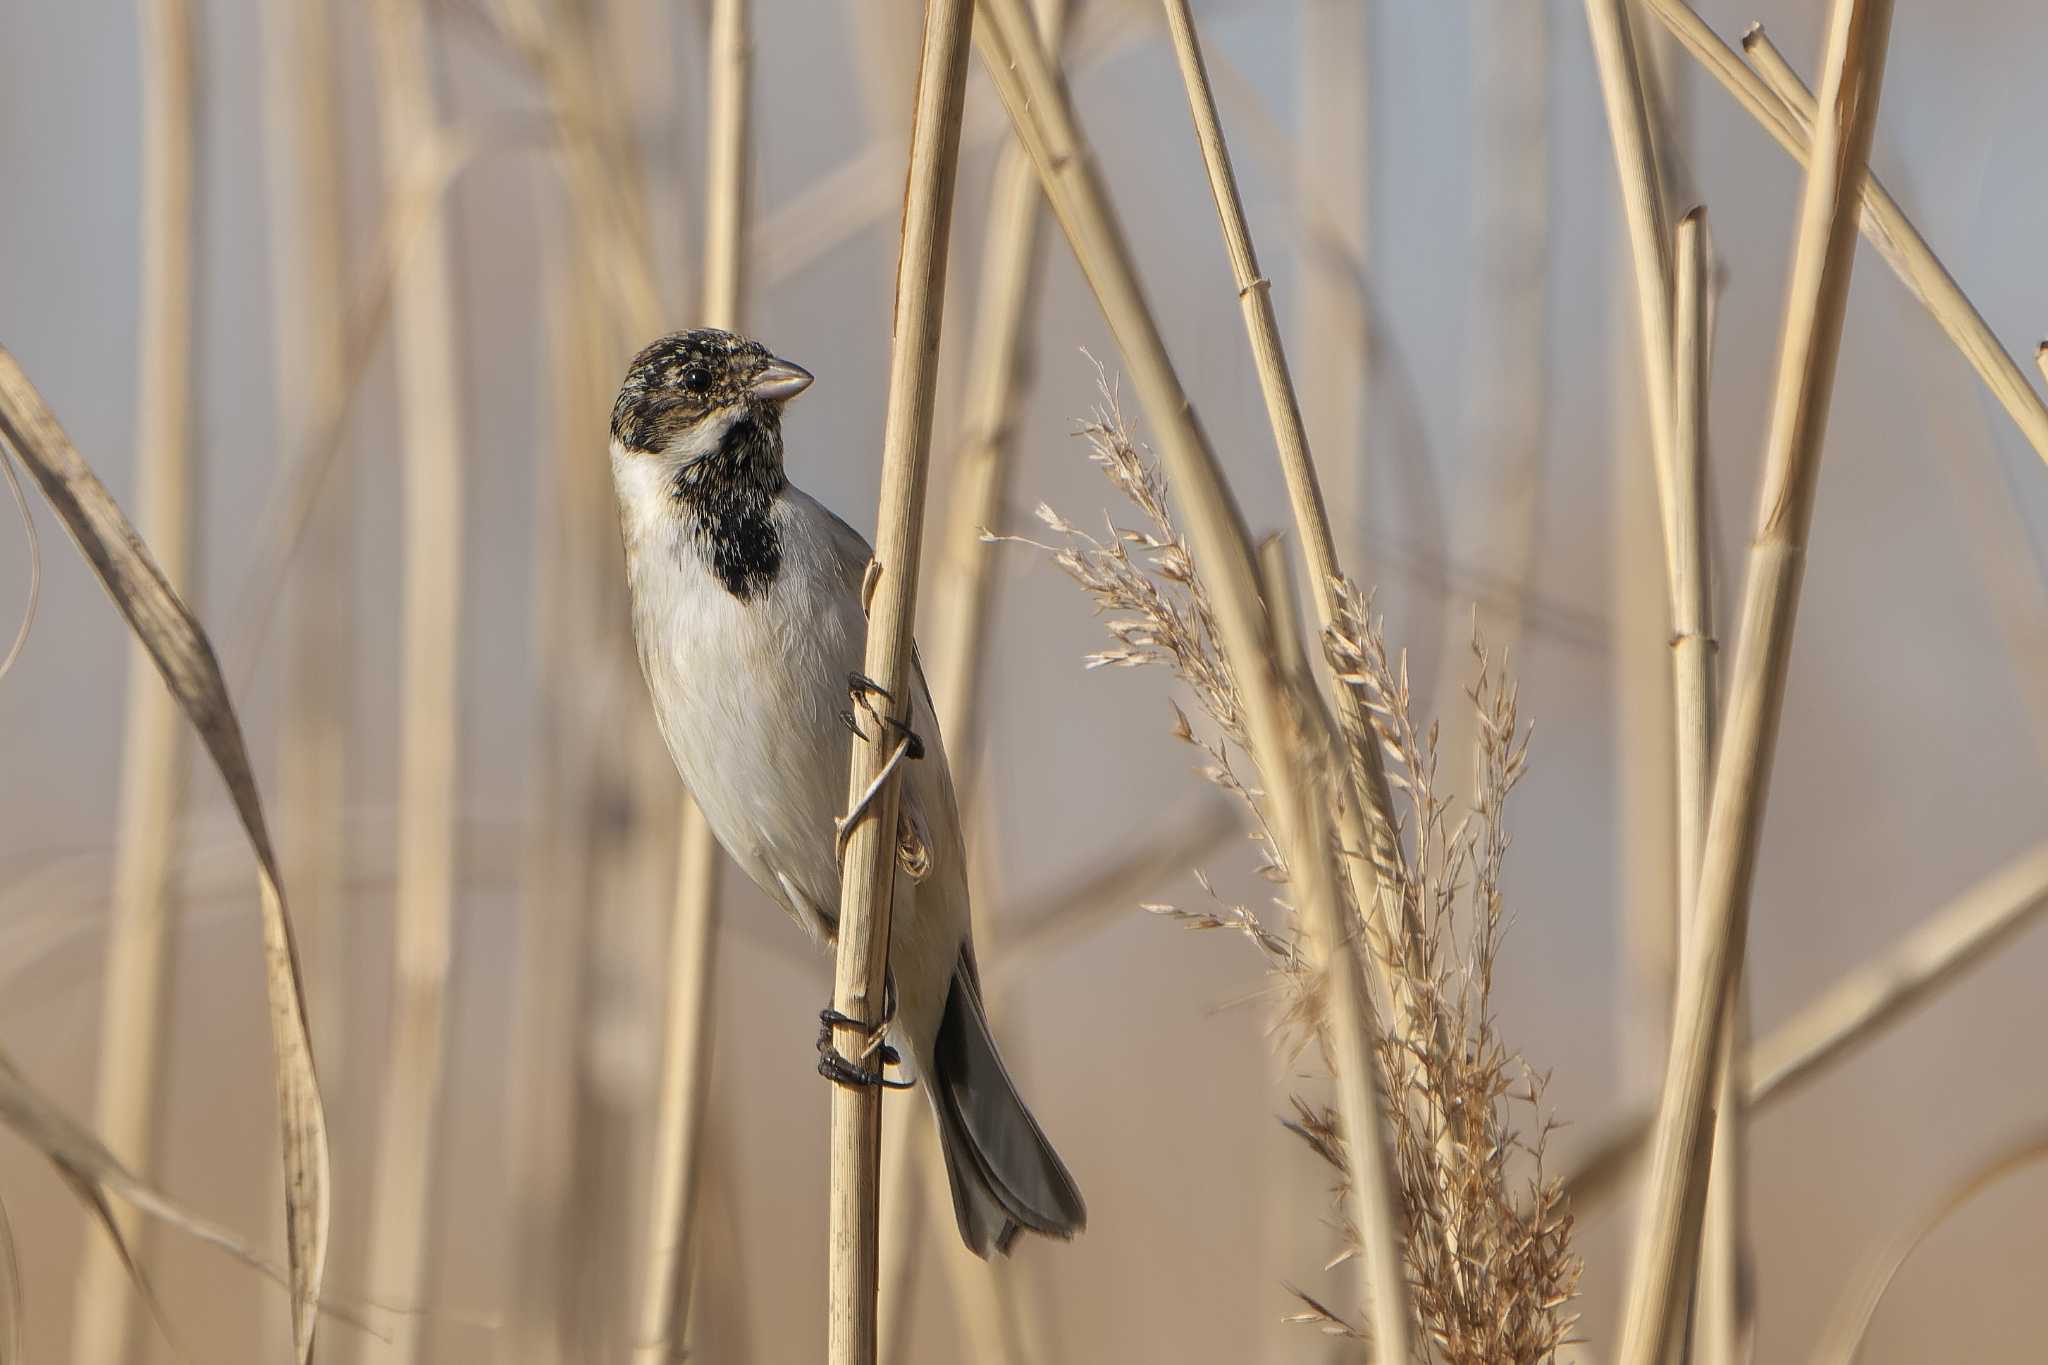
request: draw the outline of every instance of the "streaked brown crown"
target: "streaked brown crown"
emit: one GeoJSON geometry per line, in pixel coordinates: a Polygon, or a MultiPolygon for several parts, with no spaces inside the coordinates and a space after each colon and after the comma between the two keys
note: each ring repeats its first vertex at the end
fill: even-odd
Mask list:
{"type": "Polygon", "coordinates": [[[666,336],[644,348],[632,361],[614,406],[611,435],[630,451],[661,452],[675,435],[713,411],[749,400],[749,386],[771,362],[771,353],[758,343],[722,330],[705,328],[666,336]]]}

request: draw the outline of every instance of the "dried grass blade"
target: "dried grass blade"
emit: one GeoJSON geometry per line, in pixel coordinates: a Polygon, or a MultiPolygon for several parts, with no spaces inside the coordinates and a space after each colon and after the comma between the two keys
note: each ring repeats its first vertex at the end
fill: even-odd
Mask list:
{"type": "Polygon", "coordinates": [[[286,1221],[294,1337],[300,1365],[309,1363],[327,1251],[330,1211],[328,1143],[295,945],[282,884],[236,714],[207,636],[158,570],[149,552],[10,353],[0,347],[0,433],[13,446],[155,663],[200,736],[220,772],[258,863],[267,994],[269,1000],[285,1182],[286,1221]]]}

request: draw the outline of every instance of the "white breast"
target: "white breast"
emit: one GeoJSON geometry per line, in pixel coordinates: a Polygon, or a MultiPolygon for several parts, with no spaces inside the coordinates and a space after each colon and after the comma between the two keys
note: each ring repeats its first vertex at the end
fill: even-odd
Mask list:
{"type": "Polygon", "coordinates": [[[826,937],[821,908],[835,906],[839,887],[831,823],[844,803],[851,737],[838,715],[847,706],[846,677],[859,666],[865,625],[829,546],[803,521],[811,500],[793,490],[778,500],[773,514],[783,557],[774,578],[742,600],[721,584],[673,508],[660,460],[613,452],[626,539],[636,639],[660,728],[678,770],[728,853],[814,935],[826,937]]]}

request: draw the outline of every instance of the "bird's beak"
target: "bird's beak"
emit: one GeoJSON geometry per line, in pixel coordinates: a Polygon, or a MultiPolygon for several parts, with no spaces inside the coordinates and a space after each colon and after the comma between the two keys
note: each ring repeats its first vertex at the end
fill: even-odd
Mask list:
{"type": "Polygon", "coordinates": [[[771,357],[766,366],[756,376],[750,386],[750,394],[761,401],[782,402],[797,396],[812,384],[814,376],[803,368],[785,360],[771,357]]]}

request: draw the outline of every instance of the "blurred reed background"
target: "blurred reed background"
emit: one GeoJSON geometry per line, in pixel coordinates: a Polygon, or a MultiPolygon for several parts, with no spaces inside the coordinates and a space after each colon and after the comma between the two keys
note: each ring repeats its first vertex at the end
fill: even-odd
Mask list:
{"type": "MultiPolygon", "coordinates": [[[[815,1360],[823,1346],[827,1097],[811,1051],[832,968],[745,882],[700,859],[630,651],[605,447],[608,406],[631,351],[663,330],[731,321],[819,374],[787,422],[792,479],[871,532],[920,7],[903,0],[280,0],[97,7],[19,0],[0,23],[0,333],[220,646],[285,862],[333,1148],[331,1300],[377,1333],[329,1320],[321,1350],[366,1361],[662,1359],[655,1338],[686,1314],[693,1359],[815,1360]],[[672,999],[669,946],[713,943],[698,994],[672,999]]],[[[1734,637],[1803,177],[1755,118],[1665,34],[1678,2],[1229,0],[1192,9],[1346,568],[1377,593],[1422,711],[1444,716],[1442,788],[1467,796],[1471,627],[1510,661],[1536,745],[1508,820],[1507,930],[1490,996],[1500,1034],[1549,1075],[1550,1173],[1586,1171],[1655,1099],[1678,963],[1675,911],[1704,786],[1673,701],[1697,693],[1697,633],[1734,637]],[[1712,216],[1653,307],[1636,213],[1677,221],[1696,202],[1712,216]],[[1648,89],[1634,153],[1610,54],[1625,23],[1648,89]],[[1704,467],[1694,515],[1651,458],[1664,430],[1704,467]],[[1639,338],[1661,325],[1690,358],[1661,381],[1639,338]],[[1693,524],[1707,573],[1670,577],[1693,524]],[[1665,193],[1623,205],[1643,164],[1665,193]]],[[[1753,1313],[1757,1360],[1810,1356],[1877,1256],[1976,1173],[2048,1126],[2046,941],[2022,921],[2048,881],[2048,433],[2031,356],[2048,322],[2048,187],[2037,142],[2048,14],[2011,0],[1972,0],[1897,14],[1871,167],[2011,355],[1995,395],[1886,259],[1938,310],[1944,287],[1886,212],[1855,271],[1745,956],[1752,1110],[1737,1181],[1714,1192],[1699,1359],[1739,1359],[1712,1327],[1753,1313]],[[1875,960],[1937,978],[1912,1012],[1885,1013],[1905,974],[1875,960]],[[1839,1019],[1886,1016],[1838,1049],[1839,1019]]],[[[1090,1198],[1089,1232],[986,1272],[958,1249],[942,1197],[913,1198],[924,1134],[886,1158],[883,1333],[889,1360],[1332,1360],[1345,1346],[1297,1323],[1290,1284],[1355,1317],[1322,1166],[1277,1122],[1314,1059],[1276,1067],[1274,988],[1241,944],[1143,913],[1142,903],[1265,897],[1237,822],[1190,776],[1157,670],[1083,672],[1105,638],[1084,597],[1040,555],[975,531],[1035,532],[1040,499],[1092,531],[1111,495],[1071,432],[1123,364],[979,65],[970,68],[940,365],[921,632],[976,847],[977,928],[1011,1063],[1090,1198]]],[[[0,1043],[28,1077],[178,1201],[283,1256],[268,1036],[246,845],[100,590],[41,507],[43,582],[33,637],[0,686],[0,1043]]],[[[1153,0],[1039,0],[1167,340],[1256,536],[1294,524],[1167,22],[1153,0]]],[[[286,1295],[251,1270],[174,1232],[131,1222],[174,1348],[66,1186],[15,1140],[0,1145],[27,1359],[280,1359],[289,1339],[286,1295]]],[[[2034,1359],[2048,1347],[2031,1301],[2048,1261],[2048,1175],[2029,1165],[1939,1225],[1882,1302],[1861,1360],[2034,1359]]],[[[1613,1359],[1635,1220],[1609,1160],[1575,1183],[1584,1360],[1613,1359]]],[[[1819,79],[1821,2],[1694,6],[1730,48],[1760,18],[1748,87],[1792,108],[1819,79]]],[[[3,551],[10,612],[30,580],[20,534],[3,551]]]]}

